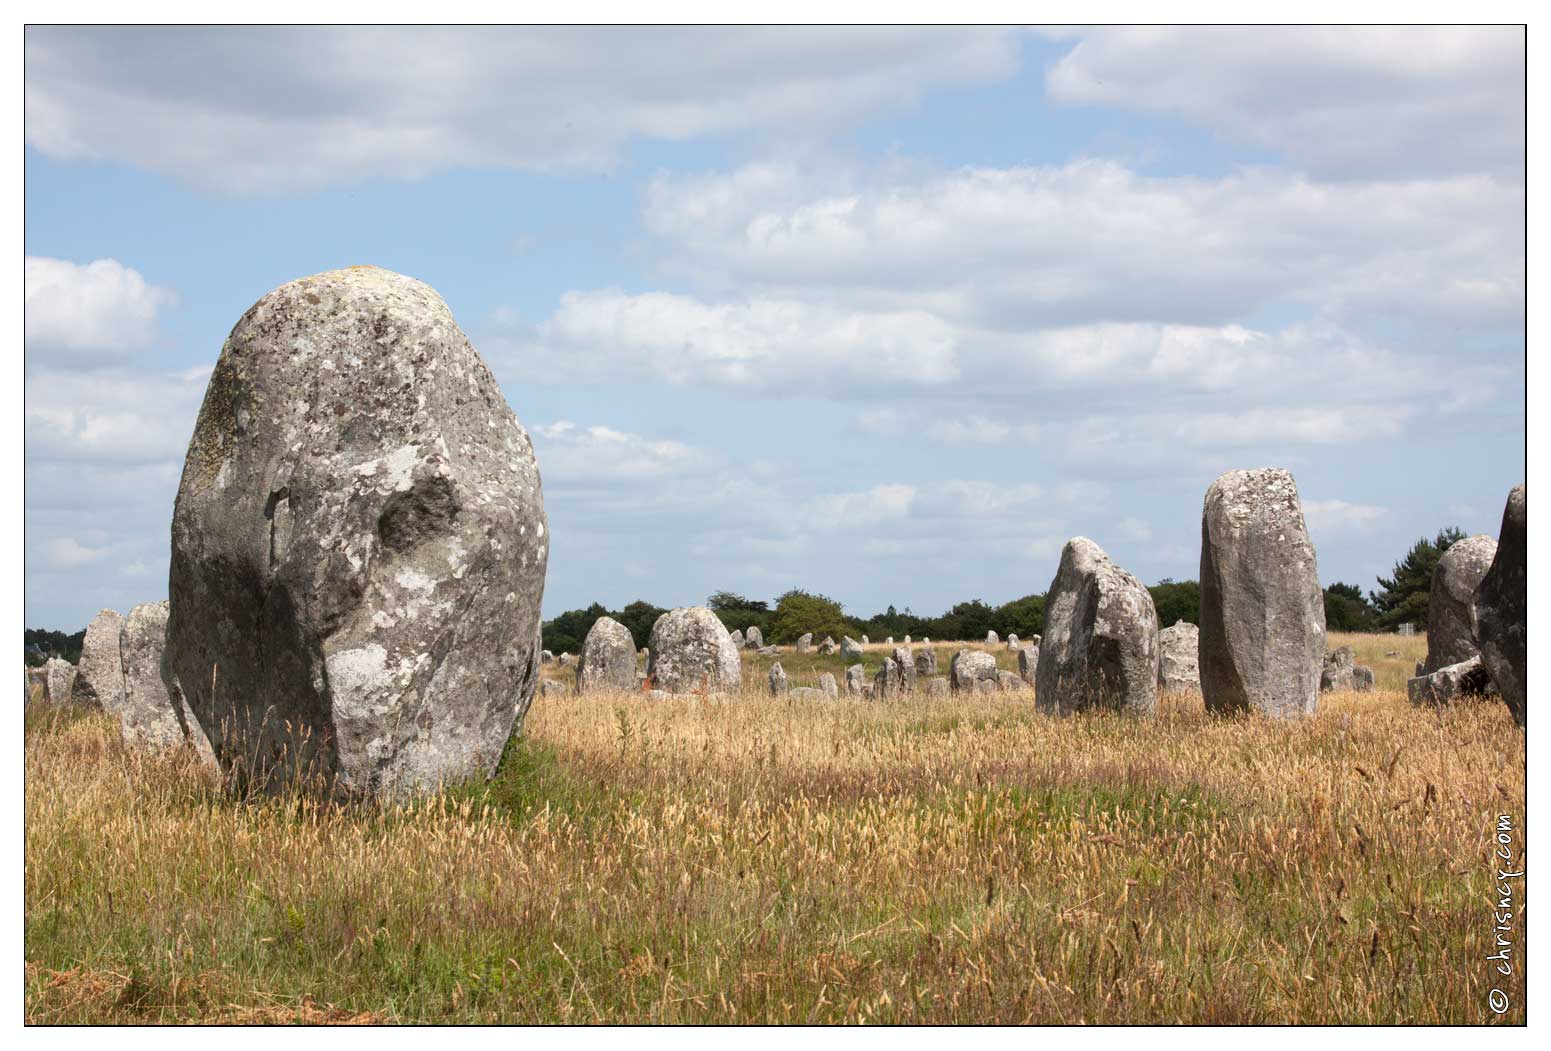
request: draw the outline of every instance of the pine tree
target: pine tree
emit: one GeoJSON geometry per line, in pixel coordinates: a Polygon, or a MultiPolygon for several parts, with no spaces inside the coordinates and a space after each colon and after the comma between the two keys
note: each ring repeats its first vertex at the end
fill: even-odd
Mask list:
{"type": "Polygon", "coordinates": [[[1442,554],[1455,542],[1464,538],[1465,534],[1455,526],[1439,531],[1435,540],[1419,539],[1402,561],[1396,564],[1391,578],[1377,578],[1382,590],[1370,593],[1370,598],[1377,613],[1379,626],[1390,631],[1407,622],[1425,630],[1428,617],[1429,596],[1433,572],[1442,554]]]}

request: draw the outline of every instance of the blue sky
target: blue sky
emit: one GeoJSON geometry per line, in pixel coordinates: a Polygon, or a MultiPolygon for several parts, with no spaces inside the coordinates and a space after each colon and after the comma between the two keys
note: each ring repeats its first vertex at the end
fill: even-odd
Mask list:
{"type": "Polygon", "coordinates": [[[1213,478],[1231,468],[1284,465],[1297,477],[1323,577],[1373,587],[1414,538],[1451,524],[1494,535],[1508,488],[1524,479],[1524,61],[1520,30],[708,31],[63,30],[26,33],[26,624],[75,631],[96,611],[165,597],[171,504],[207,375],[231,326],[253,301],[282,282],[343,265],[372,262],[425,280],[440,292],[500,380],[538,452],[552,534],[545,616],[592,602],[694,605],[719,588],[769,598],[794,585],[827,593],[863,616],[890,604],[932,614],[963,598],[1000,602],[1047,588],[1066,537],[1087,534],[1145,582],[1198,575],[1200,500],[1213,478]]]}

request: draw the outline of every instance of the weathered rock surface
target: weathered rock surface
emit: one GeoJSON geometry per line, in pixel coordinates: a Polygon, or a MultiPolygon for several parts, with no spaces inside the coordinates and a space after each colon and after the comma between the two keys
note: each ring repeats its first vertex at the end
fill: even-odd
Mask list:
{"type": "Polygon", "coordinates": [[[1476,535],[1457,541],[1444,552],[1434,569],[1430,587],[1427,632],[1428,651],[1424,666],[1424,674],[1465,661],[1480,654],[1475,641],[1476,617],[1474,602],[1475,591],[1491,566],[1497,550],[1497,541],[1488,535],[1476,535]]]}
{"type": "Polygon", "coordinates": [[[953,690],[973,690],[977,681],[988,680],[995,684],[997,667],[995,657],[981,650],[960,649],[955,655],[950,665],[950,684],[953,690]]]}
{"type": "Polygon", "coordinates": [[[892,656],[884,660],[882,665],[874,677],[874,698],[885,699],[903,695],[905,691],[900,665],[892,656]]]}
{"type": "Polygon", "coordinates": [[[206,762],[214,764],[214,757],[207,732],[187,708],[183,692],[167,681],[165,661],[166,634],[168,626],[169,604],[164,601],[136,606],[125,619],[120,636],[120,659],[124,680],[123,692],[116,699],[104,697],[105,708],[119,716],[121,736],[125,744],[133,748],[168,749],[189,746],[206,762]]]}
{"type": "Polygon", "coordinates": [[[854,664],[845,669],[846,696],[851,697],[862,696],[865,680],[865,670],[863,664],[854,664]]]}
{"type": "Polygon", "coordinates": [[[1475,591],[1476,640],[1483,663],[1518,725],[1526,726],[1527,662],[1527,489],[1521,484],[1510,492],[1503,516],[1496,553],[1491,566],[1475,591]]]}
{"type": "Polygon", "coordinates": [[[1206,709],[1219,713],[1251,709],[1281,718],[1312,713],[1316,710],[1325,642],[1325,618],[1314,548],[1309,541],[1296,485],[1287,470],[1271,468],[1225,473],[1208,488],[1203,507],[1200,583],[1201,591],[1199,670],[1206,709]]]}
{"type": "Polygon", "coordinates": [[[490,773],[529,705],[539,679],[540,611],[549,541],[539,476],[529,437],[437,292],[417,281],[376,267],[352,267],[295,281],[265,295],[234,326],[212,374],[187,455],[173,518],[168,669],[226,765],[253,760],[265,771],[322,773],[346,793],[402,796],[450,779],[490,773]]]}
{"type": "Polygon", "coordinates": [[[541,663],[546,664],[553,663],[555,659],[554,654],[549,650],[546,649],[541,651],[541,663]]]}
{"type": "Polygon", "coordinates": [[[1332,651],[1327,651],[1323,661],[1320,688],[1322,692],[1337,690],[1356,690],[1355,663],[1355,652],[1348,646],[1342,646],[1332,651]]]}
{"type": "Polygon", "coordinates": [[[540,692],[546,697],[562,695],[566,692],[564,684],[555,680],[546,679],[541,682],[540,692]]]}
{"type": "Polygon", "coordinates": [[[989,694],[997,692],[999,688],[998,682],[994,679],[981,679],[974,682],[974,688],[975,692],[983,694],[989,694]]]}
{"type": "Polygon", "coordinates": [[[937,659],[934,651],[928,646],[924,646],[920,649],[915,651],[913,660],[917,676],[922,677],[936,675],[938,671],[937,659]]]}
{"type": "Polygon", "coordinates": [[[861,644],[864,646],[870,644],[868,637],[864,634],[861,638],[861,644]]]}
{"type": "Polygon", "coordinates": [[[805,633],[796,640],[796,652],[799,654],[806,654],[811,647],[812,641],[812,633],[805,633]]]}
{"type": "Polygon", "coordinates": [[[829,700],[830,696],[821,689],[813,687],[796,687],[791,689],[788,696],[793,699],[802,700],[829,700]]]}
{"type": "Polygon", "coordinates": [[[1159,632],[1159,649],[1160,653],[1159,690],[1172,693],[1200,692],[1200,680],[1198,659],[1199,643],[1199,627],[1179,619],[1174,625],[1159,632]]]}
{"type": "Polygon", "coordinates": [[[759,648],[757,652],[762,655],[769,655],[771,656],[779,654],[779,647],[772,645],[770,646],[763,646],[759,648]]]}
{"type": "Polygon", "coordinates": [[[745,643],[744,635],[741,629],[734,629],[730,634],[730,638],[735,646],[742,649],[745,643]]]}
{"type": "Polygon", "coordinates": [[[575,659],[569,652],[563,652],[559,657],[558,662],[561,667],[568,667],[572,665],[575,659]]]}
{"type": "Polygon", "coordinates": [[[86,627],[81,655],[72,691],[74,703],[81,706],[114,710],[121,701],[124,685],[120,643],[125,618],[112,609],[102,609],[86,627]]]}
{"type": "Polygon", "coordinates": [[[1353,677],[1354,689],[1359,692],[1367,692],[1374,689],[1376,680],[1374,671],[1370,667],[1356,664],[1353,669],[1353,677]]]}
{"type": "Polygon", "coordinates": [[[1024,646],[1018,651],[1019,674],[1029,686],[1037,685],[1037,674],[1040,652],[1039,645],[1030,643],[1024,646]]]}
{"type": "Polygon", "coordinates": [[[1006,639],[1006,648],[1010,651],[1015,651],[1019,649],[1019,639],[1016,633],[1009,633],[1006,639]]]}
{"type": "Polygon", "coordinates": [[[864,652],[861,645],[846,635],[841,641],[841,657],[848,662],[862,660],[864,652]]]}
{"type": "Polygon", "coordinates": [[[45,667],[30,667],[25,669],[24,684],[24,704],[29,705],[36,703],[42,703],[46,698],[46,680],[47,672],[45,667]]]}
{"type": "Polygon", "coordinates": [[[944,696],[950,693],[950,688],[947,676],[935,675],[926,680],[926,691],[929,696],[944,696]]]}
{"type": "Polygon", "coordinates": [[[995,646],[1000,642],[998,634],[993,630],[988,630],[985,640],[985,644],[989,646],[995,646]]]}
{"type": "Polygon", "coordinates": [[[45,664],[45,698],[50,704],[61,705],[71,703],[77,668],[68,661],[57,657],[50,657],[45,664]]]}
{"type": "Polygon", "coordinates": [[[576,693],[606,690],[620,690],[633,691],[637,685],[637,654],[634,640],[628,628],[607,616],[596,619],[585,638],[578,656],[576,679],[576,693]]]}
{"type": "Polygon", "coordinates": [[[1029,685],[1018,675],[1009,671],[999,670],[996,678],[998,689],[1003,692],[1019,692],[1029,689],[1029,685]]]}
{"type": "Polygon", "coordinates": [[[744,649],[759,650],[764,648],[765,644],[763,638],[761,629],[757,626],[750,626],[745,633],[743,645],[744,649]]]}
{"type": "Polygon", "coordinates": [[[1408,680],[1408,696],[1413,705],[1447,705],[1465,697],[1487,695],[1492,689],[1492,679],[1479,656],[1408,680]]]}
{"type": "Polygon", "coordinates": [[[838,644],[830,637],[826,637],[818,647],[819,653],[827,656],[835,654],[839,649],[838,644]]]}
{"type": "Polygon", "coordinates": [[[1146,714],[1156,711],[1160,662],[1157,618],[1151,595],[1138,579],[1113,563],[1099,545],[1084,537],[1074,537],[1064,546],[1058,570],[1046,595],[1044,629],[1036,676],[1037,704],[1041,710],[1063,714],[1096,706],[1146,714]]]}
{"type": "Polygon", "coordinates": [[[654,625],[648,646],[650,656],[647,672],[654,686],[676,693],[706,692],[710,693],[735,692],[741,688],[741,656],[719,619],[706,607],[690,607],[673,610],[660,616],[654,625]]]}
{"type": "Polygon", "coordinates": [[[776,662],[770,667],[768,675],[768,685],[769,693],[773,696],[780,696],[788,693],[788,678],[780,663],[776,662]]]}
{"type": "Polygon", "coordinates": [[[839,696],[838,685],[835,676],[831,673],[821,673],[819,680],[819,689],[827,696],[831,698],[835,698],[839,696]]]}

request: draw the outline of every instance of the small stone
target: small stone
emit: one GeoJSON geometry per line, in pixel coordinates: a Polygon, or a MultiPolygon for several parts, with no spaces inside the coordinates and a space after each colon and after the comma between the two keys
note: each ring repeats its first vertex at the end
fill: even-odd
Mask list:
{"type": "Polygon", "coordinates": [[[744,635],[741,629],[735,629],[730,633],[730,637],[734,645],[741,649],[744,647],[744,635]]]}
{"type": "Polygon", "coordinates": [[[770,667],[768,675],[768,685],[769,693],[773,696],[780,696],[788,693],[788,678],[780,663],[776,662],[770,667]]]}
{"type": "Polygon", "coordinates": [[[974,690],[977,682],[990,680],[994,685],[997,668],[995,657],[980,650],[962,649],[956,653],[950,665],[950,684],[953,690],[974,690]]]}
{"type": "Polygon", "coordinates": [[[807,700],[829,700],[830,696],[821,689],[812,687],[797,687],[790,690],[788,695],[790,699],[807,700]]]}
{"type": "Polygon", "coordinates": [[[1412,705],[1426,705],[1443,706],[1465,697],[1487,695],[1492,689],[1492,680],[1479,656],[1408,680],[1408,695],[1412,705]]]}
{"type": "Polygon", "coordinates": [[[947,677],[939,675],[935,675],[927,679],[926,693],[930,696],[945,696],[949,694],[949,683],[947,677]]]}
{"type": "Polygon", "coordinates": [[[551,650],[546,649],[541,651],[541,664],[549,664],[554,662],[555,657],[551,650]]]}
{"type": "Polygon", "coordinates": [[[575,659],[569,652],[563,652],[559,657],[558,662],[561,667],[566,667],[570,666],[574,663],[575,659]]]}
{"type": "Polygon", "coordinates": [[[1028,684],[1019,676],[1009,671],[999,670],[997,674],[997,681],[998,689],[1002,692],[1018,692],[1028,689],[1028,684]]]}
{"type": "Polygon", "coordinates": [[[846,696],[851,697],[863,696],[865,681],[865,670],[863,664],[854,664],[845,669],[846,696]]]}
{"type": "Polygon", "coordinates": [[[541,692],[543,696],[556,696],[563,695],[566,691],[564,685],[560,682],[553,680],[546,679],[541,681],[541,692]]]}

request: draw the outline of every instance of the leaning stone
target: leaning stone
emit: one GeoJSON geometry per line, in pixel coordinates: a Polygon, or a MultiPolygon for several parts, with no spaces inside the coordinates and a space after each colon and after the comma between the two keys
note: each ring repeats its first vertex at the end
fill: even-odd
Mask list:
{"type": "Polygon", "coordinates": [[[743,644],[744,648],[757,651],[763,649],[765,645],[763,638],[761,629],[757,626],[750,626],[744,634],[744,640],[743,644]]]}
{"type": "Polygon", "coordinates": [[[705,607],[692,607],[672,610],[660,616],[654,625],[648,645],[651,654],[647,672],[655,685],[674,693],[737,691],[741,686],[741,658],[727,631],[715,614],[705,607]]]}
{"type": "Polygon", "coordinates": [[[934,652],[930,647],[924,646],[915,651],[913,660],[916,673],[918,677],[936,675],[938,671],[937,660],[934,652]]]}
{"type": "MultiPolygon", "coordinates": [[[[170,605],[166,601],[135,606],[125,620],[120,639],[120,657],[125,687],[117,708],[108,708],[119,717],[122,741],[131,748],[160,750],[190,746],[209,766],[215,763],[210,738],[229,739],[228,727],[203,725],[187,707],[183,690],[166,680],[165,649],[170,605]]],[[[215,685],[218,693],[221,685],[218,672],[215,685]]]]}
{"type": "Polygon", "coordinates": [[[1171,693],[1200,693],[1200,680],[1198,659],[1199,645],[1199,627],[1181,619],[1169,628],[1162,629],[1159,633],[1159,651],[1160,655],[1159,682],[1160,690],[1171,693]]]}
{"type": "Polygon", "coordinates": [[[116,709],[121,702],[124,685],[120,644],[124,620],[115,610],[103,609],[92,620],[86,628],[81,655],[72,691],[74,703],[84,707],[116,709]]]}
{"type": "Polygon", "coordinates": [[[637,684],[636,647],[628,627],[605,615],[596,620],[584,640],[577,662],[576,693],[610,690],[633,690],[637,684]]]}
{"type": "Polygon", "coordinates": [[[1492,681],[1480,657],[1473,657],[1466,661],[1440,669],[1427,675],[1414,678],[1408,681],[1408,695],[1412,705],[1425,705],[1444,706],[1464,697],[1485,695],[1491,691],[1492,681]]]}
{"type": "Polygon", "coordinates": [[[741,649],[744,645],[744,636],[741,629],[736,629],[730,632],[730,637],[734,645],[741,649]]]}
{"type": "Polygon", "coordinates": [[[1018,652],[1019,674],[1030,687],[1036,685],[1040,650],[1038,645],[1030,644],[1023,646],[1018,652]]]}
{"type": "Polygon", "coordinates": [[[975,688],[975,682],[989,680],[994,684],[997,668],[995,657],[983,651],[963,649],[956,653],[950,665],[950,685],[955,690],[970,690],[975,688]]]}
{"type": "Polygon", "coordinates": [[[768,675],[768,685],[769,693],[773,696],[780,696],[788,693],[788,678],[780,663],[777,662],[771,665],[768,675]]]}
{"type": "Polygon", "coordinates": [[[77,670],[70,662],[61,658],[51,657],[45,662],[45,699],[51,704],[60,705],[67,704],[71,701],[77,670]]]}
{"type": "Polygon", "coordinates": [[[225,762],[257,764],[256,774],[324,775],[344,794],[399,796],[492,770],[530,703],[539,678],[540,612],[549,543],[538,472],[530,441],[493,377],[434,290],[417,281],[376,267],[353,267],[295,281],[265,295],[234,326],[211,376],[187,454],[173,517],[168,644],[169,684],[180,686],[201,724],[221,734],[217,750],[225,762]]]}
{"type": "Polygon", "coordinates": [[[1156,711],[1160,662],[1157,617],[1150,593],[1134,576],[1113,563],[1098,545],[1083,536],[1068,540],[1046,598],[1043,638],[1035,683],[1040,710],[1064,714],[1096,706],[1149,715],[1156,711]]]}
{"type": "Polygon", "coordinates": [[[1199,669],[1205,705],[1210,712],[1256,711],[1282,717],[1311,714],[1316,710],[1325,644],[1324,608],[1314,549],[1309,540],[1295,482],[1286,470],[1270,468],[1225,473],[1210,486],[1204,499],[1202,525],[1199,669]]]}
{"type": "Polygon", "coordinates": [[[946,696],[949,692],[949,683],[947,677],[939,675],[935,675],[927,679],[926,691],[929,696],[946,696]]]}
{"type": "Polygon", "coordinates": [[[841,643],[841,655],[843,660],[848,662],[862,660],[864,652],[861,645],[848,636],[844,636],[841,643]]]}
{"type": "Polygon", "coordinates": [[[796,652],[799,654],[806,654],[811,647],[812,639],[812,633],[805,633],[796,640],[796,652]]]}
{"type": "Polygon", "coordinates": [[[1463,662],[1480,654],[1475,642],[1476,616],[1474,604],[1475,591],[1491,566],[1497,550],[1497,541],[1488,535],[1476,535],[1454,542],[1440,557],[1432,575],[1428,609],[1427,638],[1428,649],[1424,669],[1424,675],[1446,666],[1463,662]]]}
{"type": "Polygon", "coordinates": [[[1491,566],[1477,588],[1474,597],[1476,620],[1475,637],[1483,663],[1519,726],[1527,725],[1527,575],[1527,491],[1525,485],[1519,485],[1510,492],[1502,520],[1496,553],[1491,566]]]}
{"type": "Polygon", "coordinates": [[[819,689],[828,697],[834,698],[839,696],[837,681],[834,675],[826,672],[821,674],[819,678],[819,689]]]}
{"type": "Polygon", "coordinates": [[[865,670],[863,664],[854,664],[845,669],[846,697],[862,696],[865,683],[865,670]]]}

